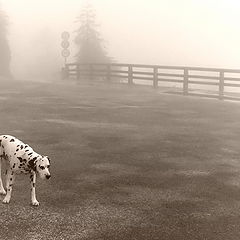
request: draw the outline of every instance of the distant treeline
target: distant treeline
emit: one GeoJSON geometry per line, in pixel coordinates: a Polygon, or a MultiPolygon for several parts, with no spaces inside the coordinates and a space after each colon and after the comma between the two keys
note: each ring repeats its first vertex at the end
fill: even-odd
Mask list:
{"type": "Polygon", "coordinates": [[[5,13],[1,8],[0,11],[0,76],[5,76],[9,77],[11,75],[10,72],[10,61],[11,57],[10,50],[7,37],[8,30],[7,32],[8,26],[8,19],[5,13]]]}

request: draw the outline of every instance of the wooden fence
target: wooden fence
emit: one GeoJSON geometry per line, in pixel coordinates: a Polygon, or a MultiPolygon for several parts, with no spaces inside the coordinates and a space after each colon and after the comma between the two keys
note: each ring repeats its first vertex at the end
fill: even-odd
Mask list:
{"type": "Polygon", "coordinates": [[[118,81],[127,83],[130,85],[143,82],[156,88],[160,87],[161,83],[175,84],[181,90],[183,94],[191,94],[199,88],[202,85],[205,93],[200,95],[204,95],[216,97],[220,99],[229,98],[224,94],[231,92],[239,93],[240,97],[240,70],[234,69],[207,68],[195,67],[167,66],[150,65],[130,64],[82,64],[70,63],[65,66],[64,72],[66,77],[74,76],[78,79],[86,77],[92,79],[101,77],[102,78],[109,82],[114,81],[118,81]],[[214,90],[211,90],[209,95],[209,89],[214,88],[214,90]],[[226,92],[226,87],[229,90],[226,92]]]}

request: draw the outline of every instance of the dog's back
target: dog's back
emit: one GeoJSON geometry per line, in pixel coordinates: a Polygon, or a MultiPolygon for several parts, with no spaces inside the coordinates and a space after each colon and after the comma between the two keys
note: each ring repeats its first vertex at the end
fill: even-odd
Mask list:
{"type": "Polygon", "coordinates": [[[0,156],[3,157],[7,154],[6,153],[11,157],[18,151],[22,150],[24,148],[25,144],[16,138],[10,135],[0,135],[0,156]]]}

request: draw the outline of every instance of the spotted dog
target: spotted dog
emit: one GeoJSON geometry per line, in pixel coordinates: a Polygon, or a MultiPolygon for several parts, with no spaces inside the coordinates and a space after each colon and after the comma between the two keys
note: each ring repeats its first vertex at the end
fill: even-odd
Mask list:
{"type": "Polygon", "coordinates": [[[42,156],[34,151],[29,145],[25,144],[21,141],[14,137],[9,135],[1,135],[0,138],[0,194],[6,195],[4,199],[3,198],[3,203],[9,203],[10,201],[12,191],[12,187],[15,179],[15,175],[21,173],[30,174],[31,186],[31,199],[32,205],[37,206],[39,205],[39,202],[37,201],[35,191],[36,177],[37,173],[42,179],[49,179],[51,176],[49,171],[50,163],[50,159],[46,156],[42,156]],[[1,175],[1,170],[2,160],[5,160],[6,164],[6,192],[3,186],[1,175]]]}

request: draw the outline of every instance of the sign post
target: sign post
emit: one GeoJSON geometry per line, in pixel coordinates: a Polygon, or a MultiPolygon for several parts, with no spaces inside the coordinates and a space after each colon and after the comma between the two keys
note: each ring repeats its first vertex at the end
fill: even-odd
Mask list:
{"type": "Polygon", "coordinates": [[[69,40],[70,35],[69,32],[65,31],[63,32],[62,32],[61,36],[62,40],[61,45],[63,49],[62,51],[62,55],[64,58],[65,65],[67,61],[67,57],[71,56],[70,55],[70,52],[68,48],[69,48],[70,44],[68,40],[69,40]]]}
{"type": "Polygon", "coordinates": [[[68,70],[66,65],[67,61],[67,59],[70,55],[70,52],[68,48],[69,48],[70,44],[68,40],[69,40],[70,36],[69,32],[65,31],[63,32],[62,32],[61,36],[62,40],[61,44],[62,48],[63,48],[61,54],[63,58],[64,56],[64,65],[65,65],[62,69],[62,77],[63,79],[68,78],[68,70]]]}

